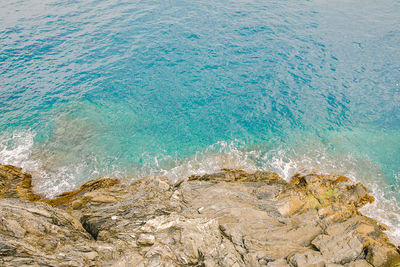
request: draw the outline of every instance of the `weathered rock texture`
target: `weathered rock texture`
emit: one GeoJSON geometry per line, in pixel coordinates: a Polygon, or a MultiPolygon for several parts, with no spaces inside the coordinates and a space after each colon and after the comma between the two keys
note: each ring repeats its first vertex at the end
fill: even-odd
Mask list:
{"type": "Polygon", "coordinates": [[[322,267],[347,266],[351,267],[382,266],[400,266],[400,256],[397,249],[382,231],[386,229],[374,220],[359,214],[358,208],[374,199],[368,195],[368,190],[360,184],[350,184],[346,177],[334,175],[317,175],[297,176],[288,184],[274,173],[268,172],[245,173],[241,171],[224,170],[219,173],[201,176],[193,176],[176,184],[170,184],[165,177],[150,177],[137,180],[129,185],[109,179],[96,180],[83,185],[79,190],[63,194],[55,200],[42,200],[26,185],[22,191],[18,186],[28,175],[11,166],[0,166],[1,197],[0,202],[0,266],[209,266],[303,266],[322,267]]]}

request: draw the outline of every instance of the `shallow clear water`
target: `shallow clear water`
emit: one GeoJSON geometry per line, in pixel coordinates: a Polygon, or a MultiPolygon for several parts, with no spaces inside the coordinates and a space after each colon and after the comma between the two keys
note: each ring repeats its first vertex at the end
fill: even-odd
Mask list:
{"type": "Polygon", "coordinates": [[[377,203],[365,209],[365,213],[378,218],[393,227],[391,236],[400,242],[399,184],[400,178],[400,6],[399,0],[335,1],[238,1],[88,1],[22,0],[0,2],[0,162],[20,166],[34,174],[36,190],[51,196],[73,188],[90,179],[104,176],[131,177],[158,174],[168,175],[171,179],[196,173],[210,172],[226,167],[250,170],[265,169],[276,171],[287,179],[296,172],[324,172],[345,174],[368,185],[378,199],[377,203]]]}

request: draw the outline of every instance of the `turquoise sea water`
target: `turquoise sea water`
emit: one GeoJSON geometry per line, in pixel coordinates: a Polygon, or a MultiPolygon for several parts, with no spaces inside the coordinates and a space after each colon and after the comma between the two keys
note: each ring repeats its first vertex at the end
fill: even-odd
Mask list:
{"type": "Polygon", "coordinates": [[[0,163],[20,166],[34,174],[35,190],[50,196],[71,189],[90,179],[107,176],[135,178],[141,176],[162,174],[174,179],[196,173],[212,172],[224,167],[250,170],[274,170],[287,179],[296,172],[340,173],[367,184],[379,201],[364,211],[392,226],[392,238],[400,240],[400,52],[400,4],[399,0],[333,1],[318,0],[272,1],[251,0],[189,1],[102,1],[12,0],[0,2],[0,163]]]}

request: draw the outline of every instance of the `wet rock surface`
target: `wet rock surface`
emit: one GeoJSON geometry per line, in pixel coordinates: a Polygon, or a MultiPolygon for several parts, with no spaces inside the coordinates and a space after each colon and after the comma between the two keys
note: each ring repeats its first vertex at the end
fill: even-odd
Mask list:
{"type": "Polygon", "coordinates": [[[30,174],[21,171],[20,169],[10,165],[0,165],[0,198],[20,198],[35,201],[40,199],[40,196],[33,193],[32,188],[32,178],[30,174]]]}
{"type": "Polygon", "coordinates": [[[194,176],[173,185],[164,177],[149,177],[137,180],[128,185],[112,179],[102,179],[89,182],[76,191],[65,193],[53,200],[44,200],[32,192],[30,185],[19,191],[15,189],[27,174],[12,166],[0,166],[1,195],[0,204],[0,266],[271,266],[358,266],[400,266],[400,256],[396,247],[390,243],[384,232],[385,228],[374,220],[359,214],[358,208],[374,200],[362,184],[350,184],[346,177],[335,175],[316,175],[296,176],[289,184],[274,173],[268,172],[245,173],[241,171],[224,170],[219,173],[201,176],[194,176]],[[32,198],[23,197],[22,191],[36,196],[32,198]]]}

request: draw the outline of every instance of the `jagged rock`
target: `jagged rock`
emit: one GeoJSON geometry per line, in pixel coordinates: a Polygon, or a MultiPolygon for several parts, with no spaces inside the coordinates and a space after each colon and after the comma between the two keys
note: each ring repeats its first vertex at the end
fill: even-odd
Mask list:
{"type": "Polygon", "coordinates": [[[321,253],[316,251],[308,250],[307,251],[295,253],[295,254],[288,257],[289,259],[290,264],[295,267],[324,267],[326,262],[326,259],[324,259],[321,253]]]}
{"type": "Polygon", "coordinates": [[[324,257],[328,259],[331,262],[343,264],[350,262],[362,257],[361,253],[362,253],[364,247],[358,236],[354,236],[353,233],[341,233],[340,235],[334,236],[324,235],[320,235],[315,239],[313,240],[312,244],[316,246],[320,250],[324,257]]]}
{"type": "MultiPolygon", "coordinates": [[[[3,188],[0,203],[0,266],[44,265],[51,266],[254,266],[284,267],[305,266],[347,267],[396,266],[400,257],[394,245],[390,243],[382,228],[377,222],[358,213],[359,207],[372,200],[367,189],[360,184],[350,185],[346,177],[335,175],[316,175],[296,176],[291,183],[287,183],[271,172],[246,173],[242,171],[224,170],[218,173],[180,179],[178,184],[170,184],[166,177],[149,177],[137,180],[128,185],[112,179],[100,179],[86,183],[77,190],[62,194],[56,199],[48,200],[38,197],[30,198],[34,203],[19,198],[27,198],[17,190],[13,180],[17,184],[30,176],[13,167],[7,166],[0,169],[3,188]]],[[[23,191],[36,196],[28,184],[23,191]]]]}
{"type": "MultiPolygon", "coordinates": [[[[60,207],[65,207],[66,205],[70,205],[81,195],[85,194],[85,198],[80,201],[107,202],[113,202],[117,200],[111,196],[102,194],[97,194],[99,193],[93,191],[97,189],[102,189],[110,187],[118,183],[118,180],[114,179],[105,178],[103,179],[98,179],[90,181],[84,184],[78,189],[70,192],[66,192],[58,196],[54,199],[45,199],[39,200],[49,204],[53,206],[60,207]]],[[[75,208],[83,203],[76,201],[75,204],[75,208]]]]}
{"type": "Polygon", "coordinates": [[[10,165],[0,165],[0,198],[20,198],[32,201],[40,200],[40,196],[33,193],[32,188],[32,178],[30,174],[21,171],[21,169],[15,167],[10,165]]]}
{"type": "Polygon", "coordinates": [[[33,203],[20,199],[0,199],[0,212],[1,216],[0,231],[1,242],[0,243],[0,266],[20,266],[24,264],[28,265],[33,264],[54,266],[71,261],[71,266],[85,266],[90,265],[91,257],[84,257],[90,253],[96,251],[92,247],[96,245],[90,236],[76,219],[72,217],[66,212],[62,210],[54,208],[44,203],[33,203]]]}
{"type": "MultiPolygon", "coordinates": [[[[108,178],[92,180],[84,184],[78,189],[70,192],[66,192],[60,195],[55,199],[44,199],[39,195],[35,194],[32,190],[32,176],[18,168],[10,165],[0,165],[0,198],[16,198],[25,199],[34,202],[38,201],[41,202],[45,202],[53,206],[63,207],[67,204],[71,203],[79,196],[100,188],[107,188],[118,183],[118,180],[108,178]]],[[[107,195],[97,195],[97,200],[94,196],[90,197],[88,193],[86,197],[90,199],[95,198],[94,201],[103,202],[112,202],[116,200],[107,195]]]]}
{"type": "Polygon", "coordinates": [[[145,234],[141,234],[138,239],[137,242],[140,245],[144,246],[149,245],[153,245],[155,241],[155,237],[152,235],[145,234]]]}
{"type": "Polygon", "coordinates": [[[326,234],[321,235],[312,241],[312,244],[316,246],[326,258],[330,259],[330,261],[343,264],[365,258],[374,266],[385,266],[381,264],[390,262],[396,265],[399,261],[399,255],[396,251],[396,248],[388,242],[387,236],[383,233],[376,221],[360,215],[356,215],[343,222],[330,222],[325,231],[326,234]],[[374,249],[379,247],[379,251],[374,249]]]}
{"type": "Polygon", "coordinates": [[[268,267],[290,267],[290,266],[286,260],[284,259],[279,259],[277,260],[268,262],[266,265],[268,267]]]}
{"type": "Polygon", "coordinates": [[[372,267],[371,263],[370,265],[366,260],[356,260],[358,261],[351,262],[345,265],[345,267],[372,267]]]}
{"type": "Polygon", "coordinates": [[[400,255],[399,255],[397,250],[391,246],[385,246],[374,244],[375,245],[369,247],[368,249],[368,253],[366,258],[368,262],[372,264],[374,266],[383,267],[396,266],[400,266],[400,255]]]}

